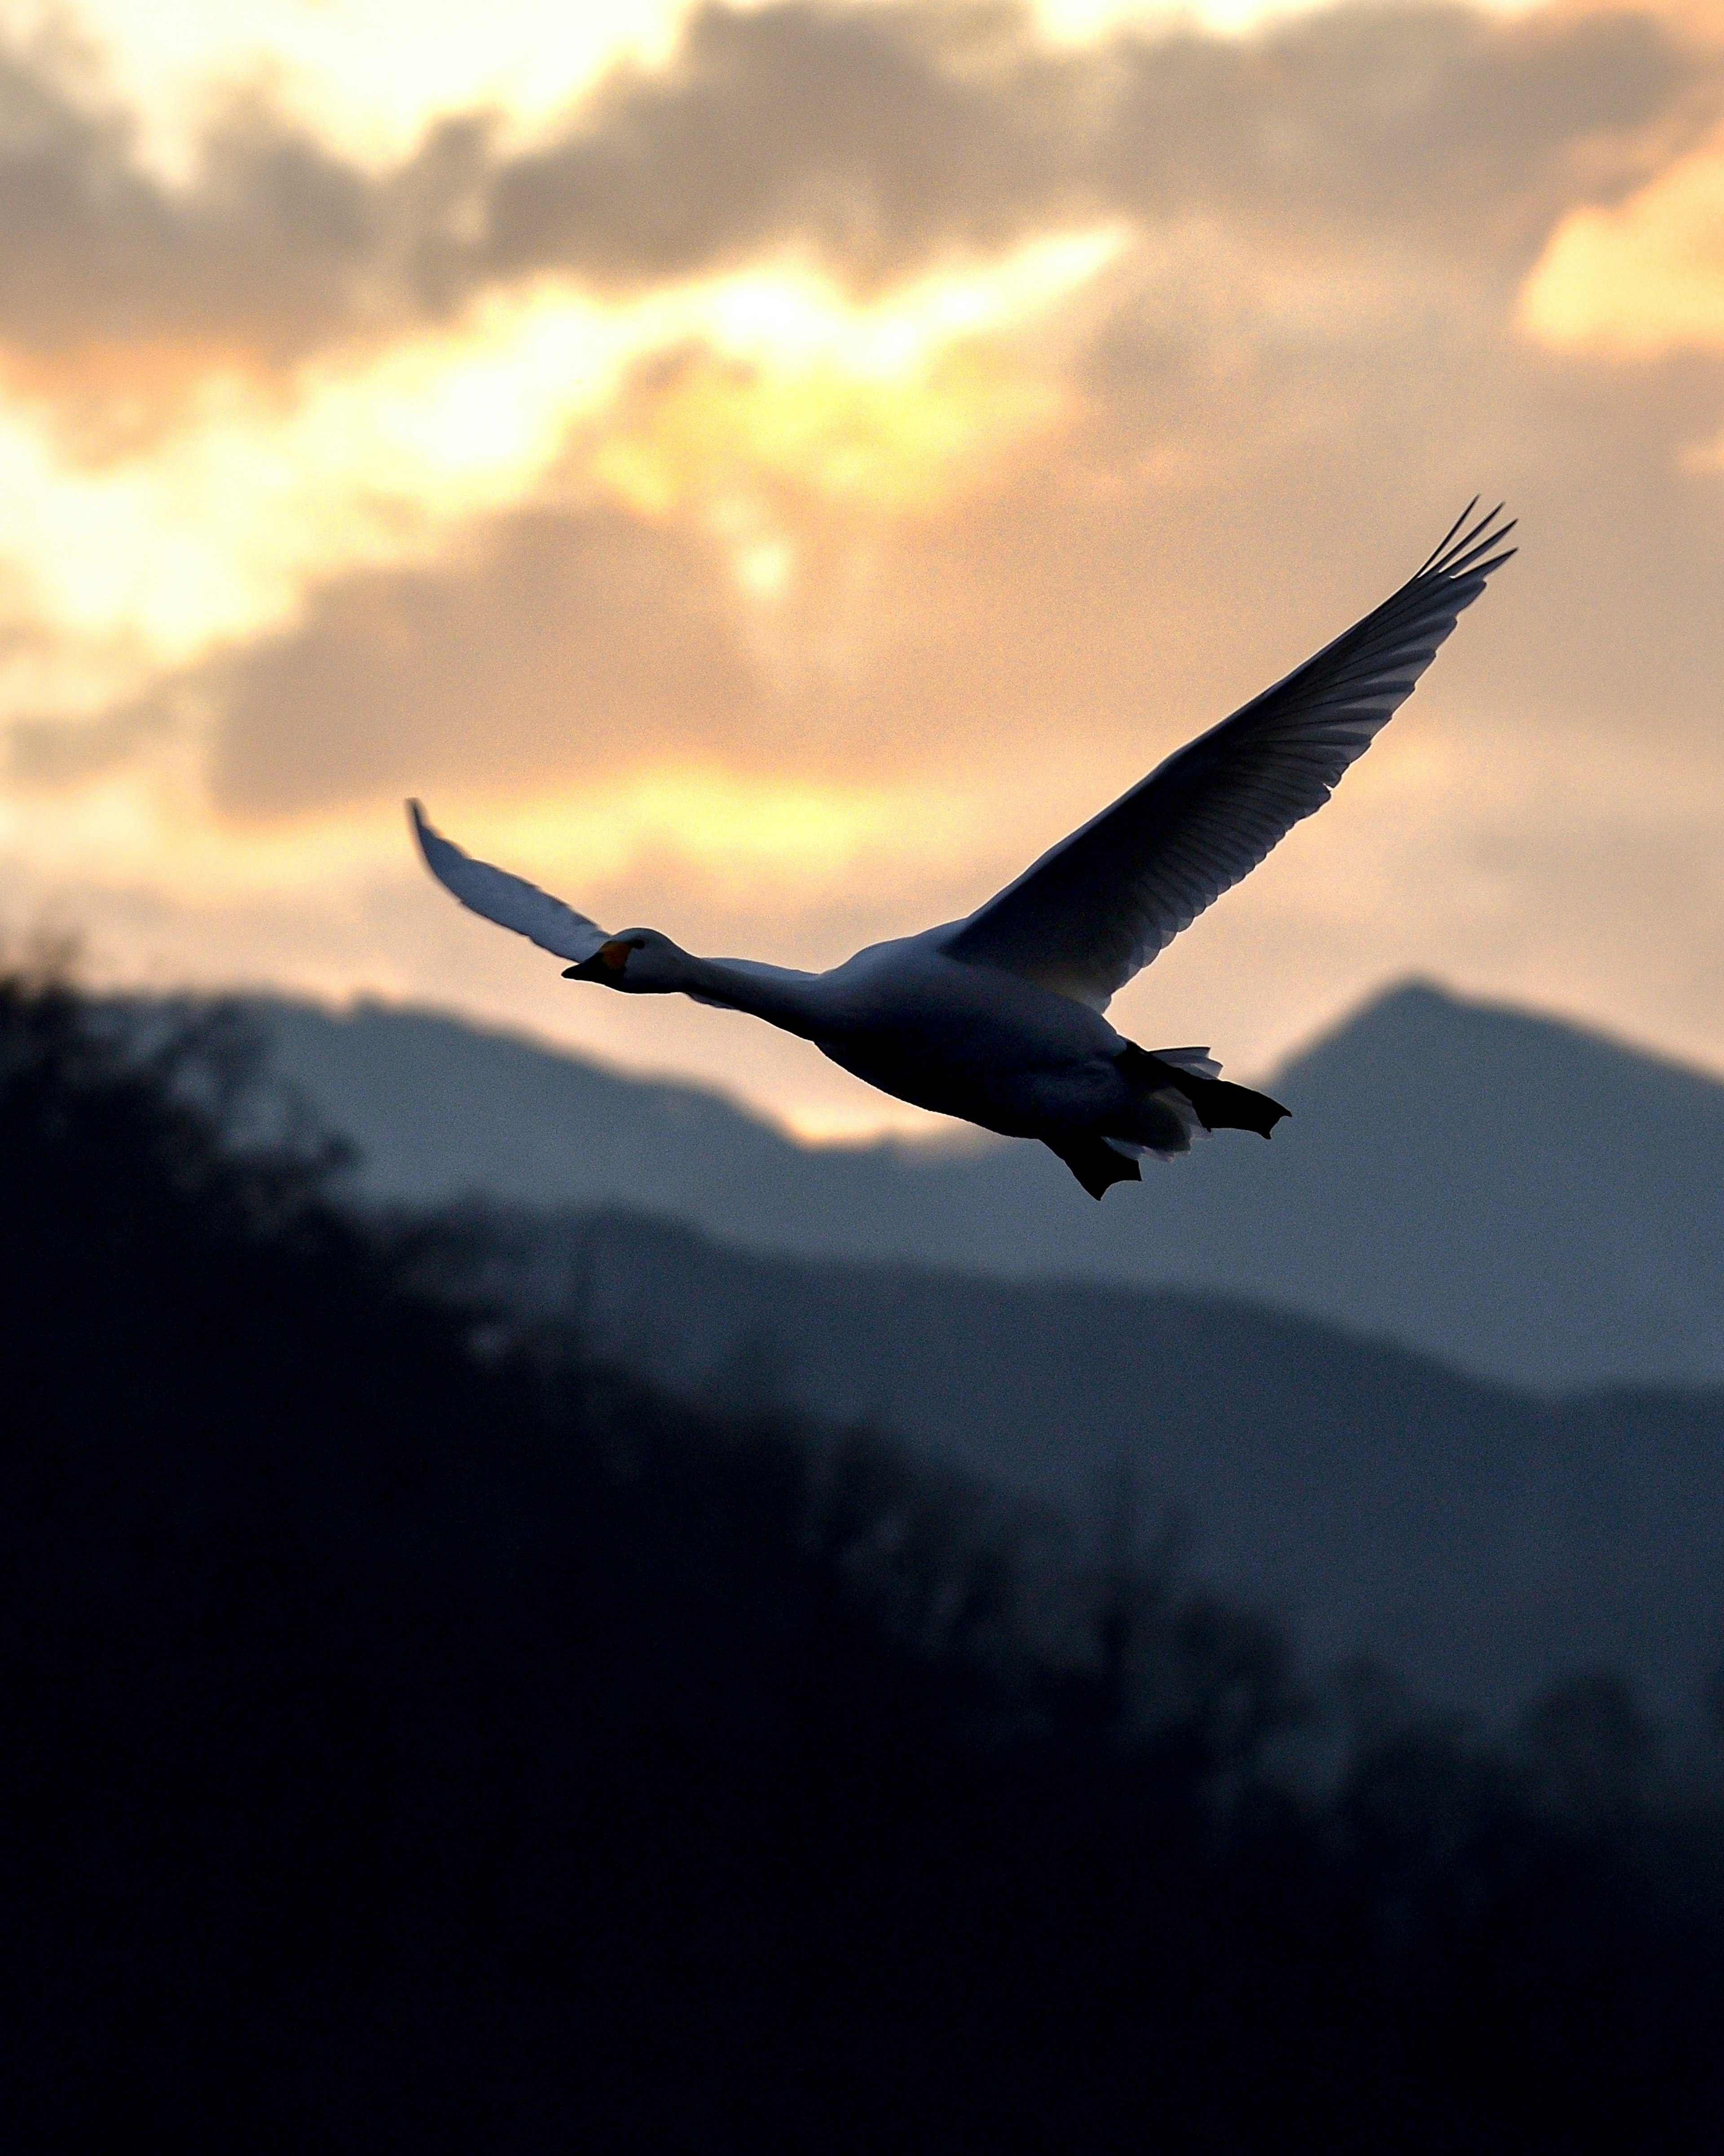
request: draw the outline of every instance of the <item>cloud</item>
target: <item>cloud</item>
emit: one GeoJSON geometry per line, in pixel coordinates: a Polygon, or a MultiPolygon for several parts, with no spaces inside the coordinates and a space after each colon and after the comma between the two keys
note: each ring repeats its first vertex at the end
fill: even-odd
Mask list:
{"type": "Polygon", "coordinates": [[[1027,13],[997,6],[841,7],[785,0],[743,14],[711,6],[695,15],[670,69],[619,72],[558,137],[500,164],[487,182],[474,274],[505,275],[553,265],[617,283],[691,273],[787,242],[816,248],[839,270],[863,282],[898,274],[955,249],[1000,246],[1038,224],[1127,211],[1153,223],[1191,217],[1241,218],[1308,246],[1321,233],[1443,239],[1470,254],[1534,250],[1552,219],[1577,199],[1613,199],[1642,176],[1717,87],[1716,59],[1637,8],[1603,13],[1551,11],[1506,24],[1459,5],[1339,8],[1231,38],[1191,30],[1122,33],[1100,46],[1054,54],[1039,41],[1027,13]]]}
{"type": "Polygon", "coordinates": [[[239,815],[294,813],[451,780],[469,791],[596,782],[694,743],[718,762],[758,762],[763,696],[715,563],[690,541],[603,509],[584,516],[521,516],[494,528],[480,557],[428,570],[377,572],[341,581],[319,597],[298,629],[218,660],[195,678],[220,712],[212,753],[211,788],[220,808],[239,815]]]}
{"type": "MultiPolygon", "coordinates": [[[[1029,774],[1075,817],[1299,659],[1382,595],[1479,483],[1512,496],[1532,541],[1512,588],[1515,634],[1470,624],[1439,678],[1472,706],[1487,753],[1486,720],[1607,734],[1628,724],[1697,739],[1718,665],[1720,490],[1683,465],[1724,403],[1709,377],[1644,391],[1568,373],[1518,339],[1513,316],[1523,226],[1462,213],[1489,182],[1526,203],[1597,187],[1619,141],[1700,83],[1649,18],[1588,15],[1501,26],[1457,8],[1319,16],[1239,41],[1186,34],[1041,63],[1102,74],[1146,146],[1143,198],[1183,204],[1053,321],[957,343],[952,385],[934,370],[886,377],[717,362],[697,346],[644,372],[582,440],[577,501],[479,525],[449,559],[331,579],[299,622],[193,673],[211,711],[213,798],[236,815],[299,814],[449,781],[505,793],[634,773],[670,758],[860,781],[880,771],[1029,774]],[[970,462],[943,466],[954,413],[972,430],[970,462]],[[1295,210],[1314,190],[1331,208],[1309,244],[1295,210]],[[1142,85],[1159,65],[1167,126],[1152,125],[1142,85]],[[1397,145],[1407,171],[1372,192],[1397,145]]],[[[853,33],[848,52],[902,51],[925,18],[788,8],[698,19],[674,69],[613,84],[609,100],[712,100],[781,53],[853,33]]],[[[968,59],[980,95],[998,95],[1020,31],[1008,15],[968,59]]],[[[925,63],[957,68],[951,24],[925,63]]],[[[590,126],[628,133],[603,97],[590,126]]]]}
{"type": "Polygon", "coordinates": [[[181,191],[145,171],[129,120],[75,88],[64,54],[28,45],[0,54],[0,336],[26,354],[59,355],[87,346],[198,345],[207,356],[250,350],[269,360],[305,350],[351,325],[360,312],[382,249],[378,196],[360,174],[254,101],[233,108],[208,140],[196,182],[181,191]]]}
{"type": "Polygon", "coordinates": [[[172,732],[176,719],[170,696],[161,694],[138,704],[121,704],[80,725],[69,725],[64,720],[21,718],[5,726],[0,773],[16,789],[53,791],[84,783],[138,759],[172,732]]]}
{"type": "Polygon", "coordinates": [[[791,0],[752,13],[707,6],[692,18],[672,66],[659,73],[626,69],[603,85],[564,134],[500,165],[490,182],[477,263],[495,275],[556,265],[618,281],[690,274],[793,239],[859,280],[900,271],[954,245],[999,246],[1032,224],[1079,214],[1083,117],[1073,101],[1082,73],[1045,52],[1032,36],[1027,18],[1008,7],[844,7],[791,0]]]}
{"type": "Polygon", "coordinates": [[[1127,212],[1152,224],[1194,217],[1239,220],[1308,249],[1323,235],[1456,245],[1469,254],[1534,252],[1556,219],[1580,203],[1614,203],[1717,108],[1718,55],[1646,12],[1547,9],[1515,23],[1449,4],[1338,8],[1231,38],[1189,30],[1122,33],[1090,47],[1050,49],[1024,9],[992,0],[869,6],[780,0],[760,9],[700,8],[667,67],[618,69],[537,142],[516,146],[492,114],[455,115],[433,126],[411,157],[379,171],[357,166],[252,93],[220,112],[187,182],[171,186],[141,162],[135,129],[54,47],[15,43],[0,54],[0,341],[36,359],[83,354],[97,393],[113,347],[278,368],[328,344],[444,316],[487,286],[552,270],[618,287],[710,272],[785,245],[809,249],[859,289],[902,276],[959,250],[995,250],[1037,229],[1127,212]]]}
{"type": "MultiPolygon", "coordinates": [[[[162,788],[160,831],[198,829],[199,852],[150,871],[268,906],[268,875],[318,920],[319,982],[336,980],[343,921],[390,918],[392,988],[443,980],[413,941],[397,803],[423,789],[460,830],[603,913],[804,962],[974,902],[1064,829],[1342,628],[1411,569],[1476,485],[1521,511],[1526,548],[1326,815],[1167,957],[1143,990],[1174,1038],[1231,1028],[1230,1059],[1268,1060],[1267,1009],[1311,1026],[1384,973],[1418,965],[1475,988],[1627,1014],[1724,1062],[1724,1006],[1679,965],[1634,953],[1723,927],[1715,684],[1724,667],[1724,482],[1706,459],[1724,409],[1709,300],[1719,52],[1644,9],[1550,7],[1511,23],[1458,7],[1345,8],[1225,38],[1187,28],[1054,49],[1013,10],[789,4],[701,13],[667,67],[626,69],[525,148],[483,120],[450,121],[400,167],[363,174],[269,121],[173,191],[140,177],[119,124],[74,111],[54,158],[126,267],[79,285],[68,211],[60,312],[30,332],[51,372],[78,335],[247,340],[311,413],[308,352],[361,333],[377,342],[374,388],[257,439],[259,469],[337,476],[297,518],[275,610],[223,615],[74,731],[31,704],[9,747],[33,830],[85,815],[81,875],[97,891],[131,772],[162,788]],[[459,424],[513,419],[550,383],[506,486],[464,481],[455,513],[403,490],[414,544],[389,552],[376,491],[449,456],[459,424]],[[570,346],[553,325],[531,367],[512,365],[533,282],[540,319],[659,322],[615,344],[578,412],[558,401],[570,346]],[[433,393],[456,342],[405,326],[487,296],[498,328],[459,398],[433,393]],[[1660,322],[1658,368],[1629,365],[1574,295],[1660,322]],[[372,466],[388,410],[420,414],[372,466]],[[318,866],[311,898],[285,865],[318,866]]],[[[198,459],[199,594],[249,545],[237,434],[198,459]]],[[[27,305],[0,235],[0,311],[27,305]]],[[[358,926],[346,978],[369,978],[358,926]]]]}
{"type": "Polygon", "coordinates": [[[1724,134],[1668,167],[1624,203],[1608,208],[1591,206],[1570,211],[1556,230],[1522,290],[1519,321],[1524,333],[1555,351],[1644,362],[1675,352],[1724,352],[1724,134]]]}

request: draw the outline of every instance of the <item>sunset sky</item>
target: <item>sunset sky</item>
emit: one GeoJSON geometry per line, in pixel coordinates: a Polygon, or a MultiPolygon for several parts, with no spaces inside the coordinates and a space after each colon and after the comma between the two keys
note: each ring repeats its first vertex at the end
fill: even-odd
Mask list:
{"type": "Polygon", "coordinates": [[[1116,1022],[1147,1044],[1203,1041],[1247,1078],[1382,983],[1412,973],[1576,1016],[1724,1070],[1724,9],[1697,4],[1154,8],[950,5],[552,6],[537,0],[94,0],[0,11],[0,905],[8,932],[75,932],[93,979],[410,998],[520,1026],[620,1063],[720,1083],[812,1136],[913,1124],[805,1048],[739,1017],[564,984],[554,961],[456,911],[409,854],[400,801],[416,793],[449,833],[615,927],[651,922],[691,948],[808,964],[968,910],[1059,834],[1387,594],[1476,492],[1510,501],[1523,547],[1340,794],[1117,1000],[1116,1022]]]}

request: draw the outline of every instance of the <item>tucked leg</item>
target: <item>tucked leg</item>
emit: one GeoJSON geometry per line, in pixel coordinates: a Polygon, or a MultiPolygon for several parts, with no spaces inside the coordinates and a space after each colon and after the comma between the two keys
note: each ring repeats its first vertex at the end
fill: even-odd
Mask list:
{"type": "Polygon", "coordinates": [[[1063,1160],[1088,1194],[1099,1201],[1113,1183],[1126,1180],[1142,1180],[1137,1159],[1121,1153],[1099,1137],[1088,1136],[1058,1143],[1050,1140],[1044,1142],[1063,1160]]]}

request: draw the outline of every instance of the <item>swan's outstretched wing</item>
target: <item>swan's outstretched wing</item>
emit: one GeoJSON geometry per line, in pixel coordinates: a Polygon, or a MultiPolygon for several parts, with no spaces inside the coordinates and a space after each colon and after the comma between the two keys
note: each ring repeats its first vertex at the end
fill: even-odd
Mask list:
{"type": "Polygon", "coordinates": [[[1499,524],[1500,510],[1470,526],[1475,501],[1422,569],[1383,604],[1277,685],[1171,757],[1130,792],[1051,850],[952,933],[944,947],[953,956],[1015,973],[1100,1008],[1213,901],[1255,866],[1296,823],[1316,811],[1406,697],[1488,577],[1514,550],[1500,547],[1513,525],[1499,524]]]}
{"type": "Polygon", "coordinates": [[[544,949],[579,964],[591,959],[608,939],[605,930],[529,882],[474,859],[436,831],[428,823],[418,802],[407,803],[419,847],[433,875],[465,907],[490,921],[523,935],[544,949]]]}

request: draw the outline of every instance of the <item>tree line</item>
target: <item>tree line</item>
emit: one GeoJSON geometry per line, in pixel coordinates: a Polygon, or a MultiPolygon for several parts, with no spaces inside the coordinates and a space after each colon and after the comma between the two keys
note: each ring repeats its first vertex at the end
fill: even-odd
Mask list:
{"type": "Polygon", "coordinates": [[[208,1014],[142,1033],[52,977],[0,978],[0,1778],[9,1815],[1,2117],[16,2148],[663,2149],[1524,2150],[1709,2148],[1724,2097],[1724,1825],[1704,1786],[1664,1774],[1631,1700],[1608,1676],[1577,1681],[1498,1745],[1402,1707],[1380,1673],[1357,1671],[1346,1712],[1320,1723],[1288,1643],[1269,1620],[1188,1586],[1166,1552],[1083,1543],[865,1433],[818,1430],[778,1411],[673,1402],[593,1357],[573,1327],[521,1328],[449,1289],[471,1270],[436,1225],[368,1223],[341,1203],[337,1150],[261,1107],[244,1037],[208,1014]]]}

